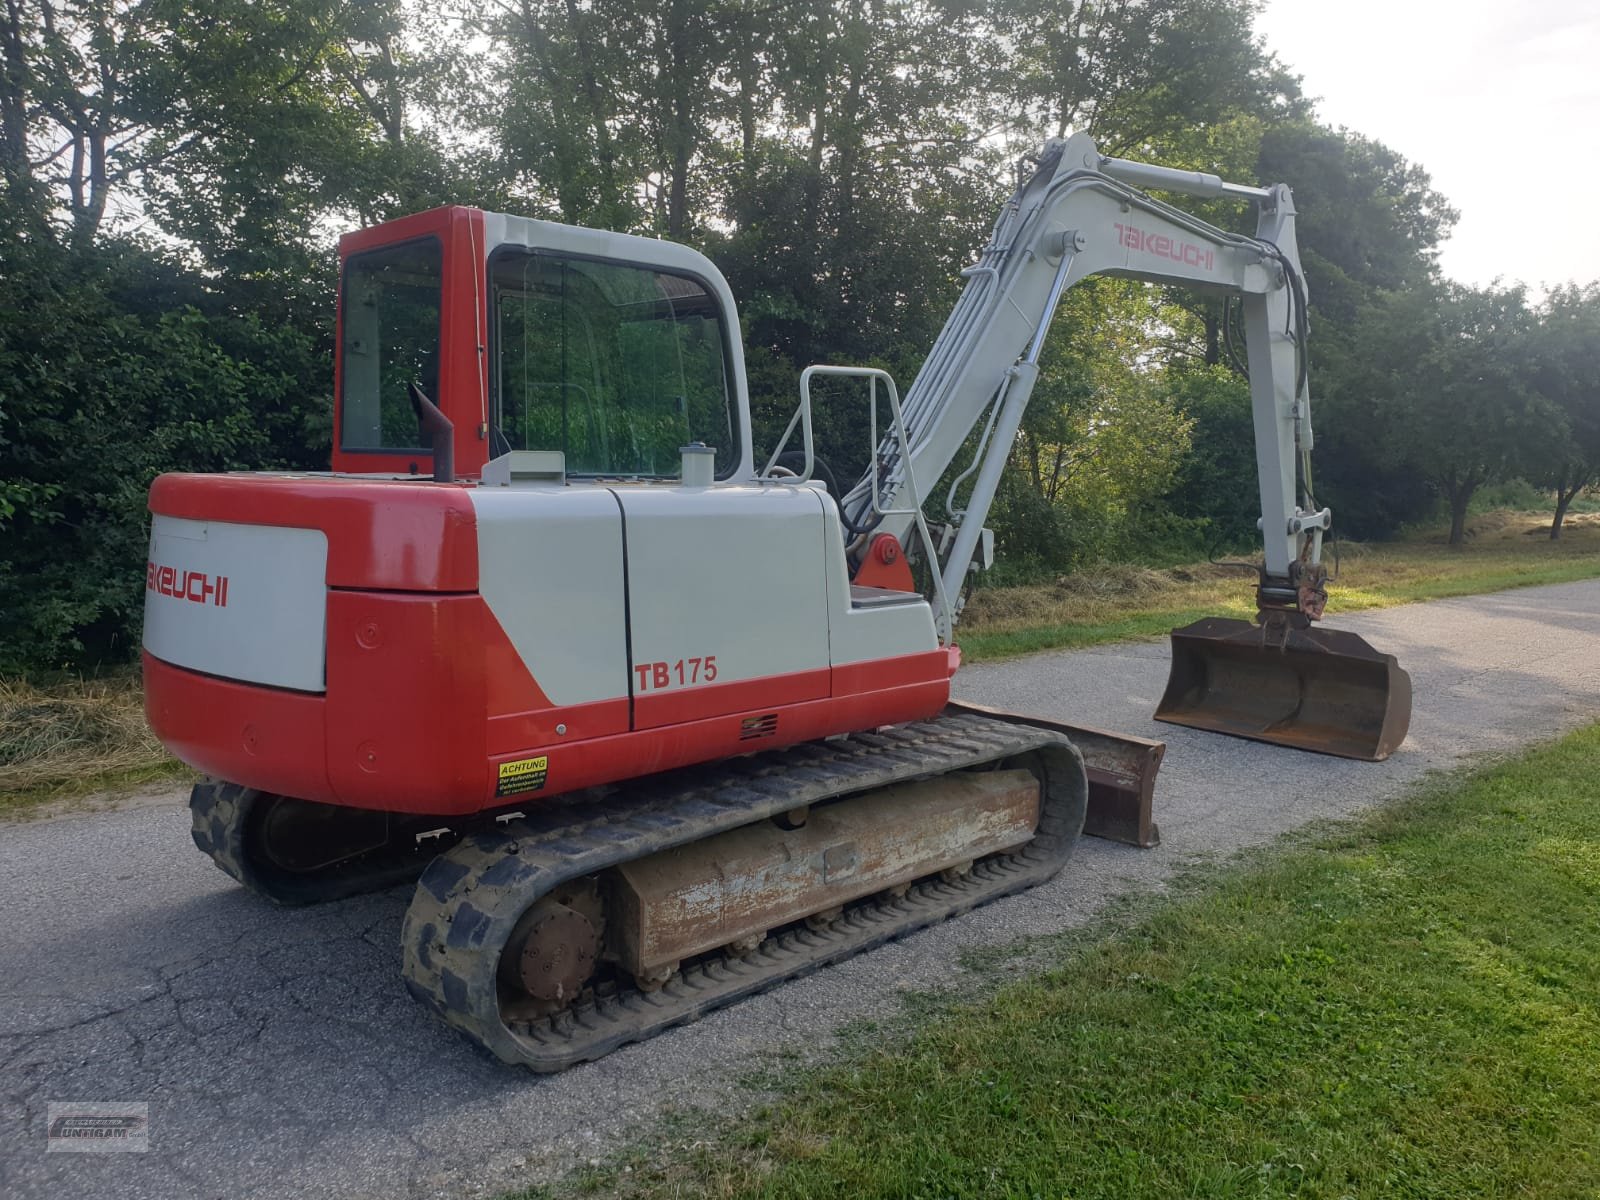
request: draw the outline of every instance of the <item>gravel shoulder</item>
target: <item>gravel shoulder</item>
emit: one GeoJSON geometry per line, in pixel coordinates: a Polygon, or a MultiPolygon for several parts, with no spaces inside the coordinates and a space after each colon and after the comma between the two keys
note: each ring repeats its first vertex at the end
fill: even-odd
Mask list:
{"type": "Polygon", "coordinates": [[[1374,611],[1333,621],[1396,654],[1415,679],[1416,711],[1407,744],[1386,764],[1351,763],[1157,724],[1149,719],[1166,677],[1164,643],[1125,644],[969,667],[956,680],[961,698],[1162,739],[1169,747],[1156,798],[1164,844],[1151,852],[1089,839],[1058,880],[556,1078],[507,1072],[425,1017],[398,986],[398,929],[408,894],[401,890],[306,911],[278,911],[244,894],[191,849],[181,793],[167,791],[115,811],[75,812],[0,829],[0,904],[10,917],[0,935],[0,1193],[8,1197],[422,1197],[484,1194],[545,1177],[606,1151],[674,1109],[726,1109],[749,1098],[738,1081],[829,1050],[842,1024],[897,1016],[905,995],[961,982],[967,952],[1087,923],[1113,899],[1154,892],[1182,868],[1396,796],[1425,773],[1519,748],[1600,716],[1600,580],[1374,611]],[[64,1099],[146,1101],[151,1106],[150,1152],[140,1155],[44,1154],[45,1104],[64,1099]]]}

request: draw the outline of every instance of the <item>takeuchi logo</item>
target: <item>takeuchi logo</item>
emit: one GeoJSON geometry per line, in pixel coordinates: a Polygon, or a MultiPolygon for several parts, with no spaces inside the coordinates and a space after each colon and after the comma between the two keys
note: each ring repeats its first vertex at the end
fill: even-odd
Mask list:
{"type": "Polygon", "coordinates": [[[1120,244],[1125,247],[1209,271],[1214,268],[1214,250],[1189,242],[1177,240],[1169,235],[1149,232],[1130,225],[1114,222],[1120,244]]]}
{"type": "Polygon", "coordinates": [[[177,599],[220,607],[227,606],[229,577],[223,575],[213,576],[203,572],[183,570],[147,561],[146,588],[150,591],[177,599]]]}

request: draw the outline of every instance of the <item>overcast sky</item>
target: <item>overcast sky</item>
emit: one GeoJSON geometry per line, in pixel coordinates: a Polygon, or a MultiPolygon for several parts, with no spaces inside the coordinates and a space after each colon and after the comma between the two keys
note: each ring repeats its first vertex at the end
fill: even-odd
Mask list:
{"type": "Polygon", "coordinates": [[[1559,282],[1600,282],[1600,116],[1600,0],[1267,0],[1256,27],[1272,51],[1302,79],[1324,122],[1363,132],[1424,166],[1461,215],[1439,258],[1445,274],[1463,282],[1483,285],[1496,277],[1527,282],[1537,291],[1559,282]]]}

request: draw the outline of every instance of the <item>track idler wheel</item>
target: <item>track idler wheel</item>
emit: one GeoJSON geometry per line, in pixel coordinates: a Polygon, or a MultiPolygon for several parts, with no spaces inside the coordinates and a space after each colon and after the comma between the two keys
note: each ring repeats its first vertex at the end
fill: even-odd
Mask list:
{"type": "Polygon", "coordinates": [[[494,1056],[544,1072],[563,1069],[1049,878],[1066,862],[1083,826],[1089,789],[1081,757],[1062,733],[973,714],[951,716],[663,776],[608,798],[604,821],[576,801],[555,801],[503,826],[471,832],[424,871],[401,928],[407,990],[436,1014],[494,1056]]]}

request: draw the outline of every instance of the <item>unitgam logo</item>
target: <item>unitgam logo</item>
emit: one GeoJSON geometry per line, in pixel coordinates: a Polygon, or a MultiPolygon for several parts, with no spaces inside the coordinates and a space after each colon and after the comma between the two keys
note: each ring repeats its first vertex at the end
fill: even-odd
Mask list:
{"type": "Polygon", "coordinates": [[[223,607],[227,605],[229,579],[226,575],[212,576],[204,572],[184,571],[147,561],[146,588],[158,594],[202,604],[210,603],[214,606],[223,607]]]}

